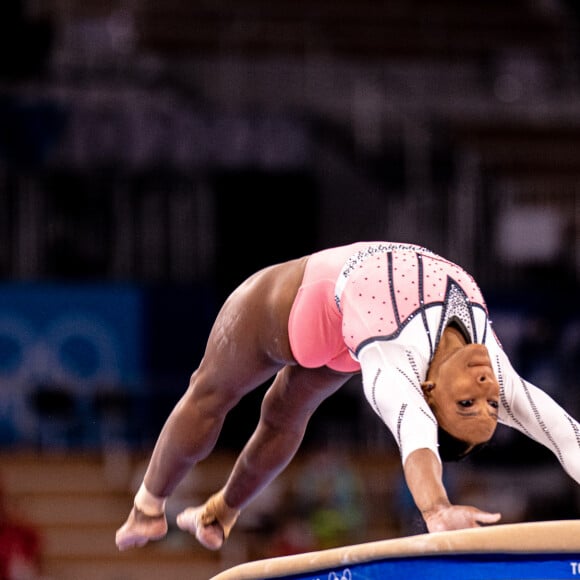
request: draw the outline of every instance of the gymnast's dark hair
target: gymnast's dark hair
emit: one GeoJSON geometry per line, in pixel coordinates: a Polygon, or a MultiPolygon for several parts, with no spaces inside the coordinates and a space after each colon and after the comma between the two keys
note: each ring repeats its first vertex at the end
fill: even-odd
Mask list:
{"type": "Polygon", "coordinates": [[[438,449],[441,460],[445,462],[457,462],[463,460],[477,452],[486,446],[486,442],[476,445],[470,450],[469,449],[470,444],[451,435],[439,426],[438,429],[438,439],[439,447],[438,449]]]}

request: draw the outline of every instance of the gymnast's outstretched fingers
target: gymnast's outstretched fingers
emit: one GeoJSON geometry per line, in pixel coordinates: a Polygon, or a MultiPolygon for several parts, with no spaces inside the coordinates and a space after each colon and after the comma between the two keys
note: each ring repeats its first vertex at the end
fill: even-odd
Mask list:
{"type": "Polygon", "coordinates": [[[456,530],[477,527],[497,523],[501,518],[501,514],[486,512],[472,506],[450,505],[433,511],[423,514],[429,532],[435,532],[456,530]]]}

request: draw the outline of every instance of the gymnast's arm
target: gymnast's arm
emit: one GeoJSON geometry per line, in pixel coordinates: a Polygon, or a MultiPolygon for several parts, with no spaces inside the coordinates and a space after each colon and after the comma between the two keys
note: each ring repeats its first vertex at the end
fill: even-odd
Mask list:
{"type": "Polygon", "coordinates": [[[423,448],[414,451],[409,455],[404,465],[405,478],[416,505],[421,513],[429,532],[455,530],[496,523],[501,518],[501,514],[486,512],[472,506],[458,505],[453,505],[449,500],[442,481],[442,467],[439,457],[429,449],[423,448]]]}
{"type": "Polygon", "coordinates": [[[505,353],[500,353],[499,356],[505,378],[500,391],[499,422],[518,430],[527,436],[551,450],[558,459],[563,468],[576,482],[580,484],[580,423],[567,413],[552,397],[542,390],[519,376],[513,369],[505,353]]]}
{"type": "Polygon", "coordinates": [[[449,499],[443,483],[443,470],[437,447],[437,423],[422,394],[419,377],[413,369],[417,366],[411,363],[414,354],[403,347],[382,342],[377,342],[367,346],[359,355],[363,377],[365,395],[369,403],[393,434],[400,449],[405,477],[410,492],[430,532],[460,529],[494,523],[500,519],[501,514],[485,512],[471,506],[453,505],[449,499]]]}

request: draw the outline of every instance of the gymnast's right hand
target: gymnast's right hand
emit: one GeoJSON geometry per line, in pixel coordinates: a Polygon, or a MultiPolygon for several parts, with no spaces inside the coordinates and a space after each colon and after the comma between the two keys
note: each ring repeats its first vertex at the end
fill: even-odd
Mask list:
{"type": "Polygon", "coordinates": [[[156,516],[148,516],[134,506],[131,511],[125,523],[116,531],[116,545],[121,552],[136,547],[141,547],[149,542],[161,539],[166,535],[168,528],[166,517],[164,513],[156,516]]]}
{"type": "Polygon", "coordinates": [[[456,530],[477,527],[497,523],[501,518],[501,514],[486,512],[472,506],[452,505],[447,505],[423,514],[424,519],[429,532],[434,532],[456,530]]]}

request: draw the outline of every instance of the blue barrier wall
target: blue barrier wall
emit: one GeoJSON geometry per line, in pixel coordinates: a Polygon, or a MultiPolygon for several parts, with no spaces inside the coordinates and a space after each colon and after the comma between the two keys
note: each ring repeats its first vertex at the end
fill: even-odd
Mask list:
{"type": "Polygon", "coordinates": [[[91,446],[103,443],[103,438],[129,439],[130,444],[148,440],[156,435],[169,410],[186,387],[189,375],[201,357],[209,329],[215,315],[213,293],[204,288],[191,287],[175,288],[122,284],[18,284],[0,284],[0,445],[33,444],[72,446],[91,446]]]}
{"type": "MultiPolygon", "coordinates": [[[[131,286],[113,285],[4,284],[0,286],[0,431],[3,441],[28,441],[38,436],[38,405],[42,405],[49,418],[56,419],[66,406],[65,395],[72,404],[83,400],[85,408],[95,392],[105,389],[138,390],[142,388],[144,377],[144,312],[142,291],[131,286]],[[41,400],[35,398],[39,391],[53,394],[52,398],[41,400]],[[54,394],[59,392],[64,395],[58,401],[54,394]],[[64,407],[59,409],[59,401],[64,407]]],[[[82,406],[69,411],[79,412],[82,406]]]]}

